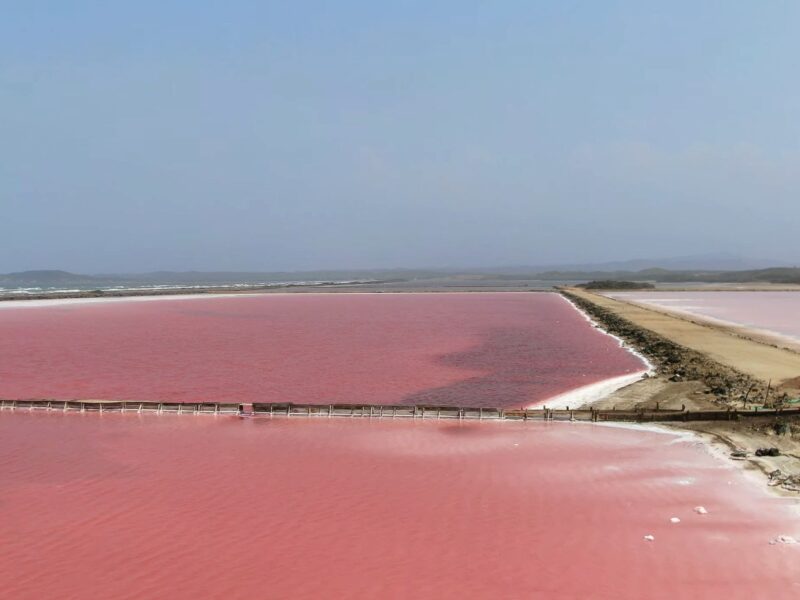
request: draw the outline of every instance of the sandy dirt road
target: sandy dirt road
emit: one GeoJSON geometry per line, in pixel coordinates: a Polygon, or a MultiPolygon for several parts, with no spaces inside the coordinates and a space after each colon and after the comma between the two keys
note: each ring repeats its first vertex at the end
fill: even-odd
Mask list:
{"type": "Polygon", "coordinates": [[[611,311],[638,326],[649,330],[683,346],[704,354],[716,361],[766,382],[772,381],[774,385],[794,389],[800,388],[800,353],[788,349],[776,347],[714,324],[694,322],[690,319],[578,289],[570,288],[570,292],[586,300],[611,311]]]}

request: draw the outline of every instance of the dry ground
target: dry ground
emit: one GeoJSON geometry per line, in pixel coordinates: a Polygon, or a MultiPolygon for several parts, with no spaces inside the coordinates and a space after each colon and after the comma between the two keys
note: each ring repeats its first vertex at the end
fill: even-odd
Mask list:
{"type": "MultiPolygon", "coordinates": [[[[800,353],[749,338],[738,331],[708,323],[695,322],[681,316],[620,301],[582,290],[569,289],[572,293],[611,312],[638,327],[655,333],[673,342],[764,382],[771,381],[775,387],[796,395],[800,382],[800,353]]],[[[744,467],[764,474],[765,480],[777,494],[797,496],[800,486],[800,423],[773,418],[732,421],[674,423],[665,426],[677,429],[693,431],[729,454],[735,451],[747,455],[743,457],[730,457],[744,467]],[[759,457],[754,454],[760,448],[778,448],[781,455],[759,457]]],[[[662,408],[685,408],[689,410],[720,409],[703,381],[671,381],[663,375],[657,375],[623,388],[592,406],[599,408],[654,408],[657,404],[662,408]]]]}
{"type": "Polygon", "coordinates": [[[685,347],[701,353],[715,361],[765,382],[771,381],[775,387],[783,386],[789,390],[796,391],[800,376],[800,353],[792,350],[771,345],[756,339],[752,339],[721,326],[693,321],[684,317],[609,298],[601,295],[577,289],[569,289],[573,294],[613,312],[637,326],[651,331],[685,347]]]}

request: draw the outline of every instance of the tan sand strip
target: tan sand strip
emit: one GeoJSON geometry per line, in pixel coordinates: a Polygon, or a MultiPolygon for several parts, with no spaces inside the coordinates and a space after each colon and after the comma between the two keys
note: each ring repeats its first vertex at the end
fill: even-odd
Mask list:
{"type": "Polygon", "coordinates": [[[776,384],[787,383],[800,377],[800,353],[785,349],[774,347],[758,341],[747,339],[712,324],[699,324],[676,315],[670,315],[663,312],[578,289],[570,288],[571,293],[614,313],[638,326],[651,331],[685,347],[701,353],[718,362],[765,382],[771,381],[776,384]]]}

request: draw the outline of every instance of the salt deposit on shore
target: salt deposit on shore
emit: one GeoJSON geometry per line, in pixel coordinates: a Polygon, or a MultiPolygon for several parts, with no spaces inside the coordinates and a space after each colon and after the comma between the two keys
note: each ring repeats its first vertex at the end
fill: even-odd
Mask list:
{"type": "Polygon", "coordinates": [[[629,346],[620,338],[606,331],[594,320],[565,296],[559,295],[566,302],[596,329],[605,335],[616,340],[620,347],[637,357],[647,367],[640,371],[611,378],[574,389],[530,406],[544,406],[555,409],[563,409],[568,407],[577,408],[583,405],[595,402],[608,396],[620,389],[634,383],[655,372],[655,367],[644,355],[629,346]]]}
{"type": "Polygon", "coordinates": [[[638,381],[644,377],[649,371],[644,370],[616,377],[588,385],[557,395],[542,402],[538,402],[528,407],[529,408],[545,406],[554,409],[564,409],[569,407],[576,409],[586,404],[593,403],[610,395],[622,388],[638,381]]]}

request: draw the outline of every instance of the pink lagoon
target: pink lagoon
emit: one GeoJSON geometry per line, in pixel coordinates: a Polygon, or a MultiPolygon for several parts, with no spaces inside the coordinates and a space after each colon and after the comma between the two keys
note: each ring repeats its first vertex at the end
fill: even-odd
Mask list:
{"type": "MultiPolygon", "coordinates": [[[[554,599],[795,598],[800,592],[800,546],[775,542],[781,536],[800,538],[794,505],[766,494],[762,486],[689,435],[579,423],[461,422],[367,419],[63,413],[10,411],[0,412],[0,576],[6,596],[21,599],[56,597],[149,598],[541,598],[554,599]]],[[[638,377],[645,364],[553,293],[472,293],[468,294],[293,294],[29,304],[0,308],[0,397],[26,397],[240,401],[348,402],[506,406],[534,405],[621,377],[638,377]]]]}
{"type": "Polygon", "coordinates": [[[5,597],[18,599],[61,598],[386,598],[709,599],[796,598],[800,593],[800,546],[769,543],[781,535],[797,535],[797,522],[786,501],[771,497],[735,467],[709,455],[704,445],[669,434],[575,423],[504,423],[236,417],[205,415],[76,414],[0,412],[0,573],[5,597]]]}
{"type": "Polygon", "coordinates": [[[86,302],[0,304],[0,398],[32,398],[197,401],[405,404],[518,407],[542,403],[549,398],[614,378],[635,376],[646,368],[640,359],[621,347],[616,340],[592,327],[566,300],[554,293],[440,293],[432,294],[265,294],[244,296],[86,302]]]}

